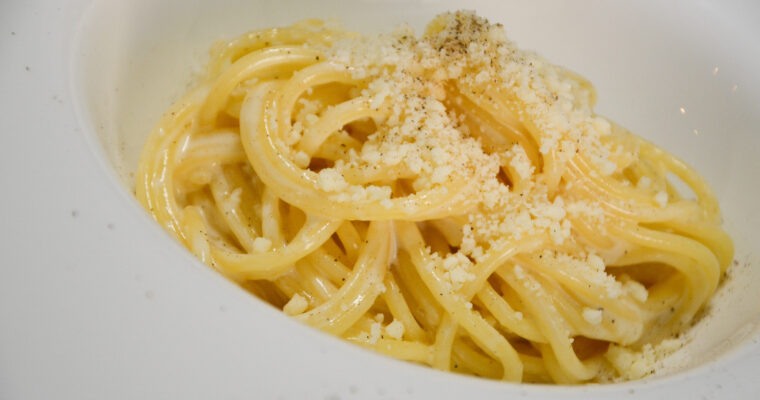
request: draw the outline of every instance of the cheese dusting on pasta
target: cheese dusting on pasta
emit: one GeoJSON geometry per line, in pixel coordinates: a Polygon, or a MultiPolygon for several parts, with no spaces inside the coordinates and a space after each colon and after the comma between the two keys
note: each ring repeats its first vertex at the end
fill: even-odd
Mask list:
{"type": "Polygon", "coordinates": [[[510,381],[575,383],[638,379],[653,372],[642,362],[664,346],[673,348],[671,337],[691,321],[713,292],[734,254],[731,240],[722,229],[717,199],[704,179],[679,159],[594,112],[596,92],[590,83],[578,75],[519,48],[505,37],[503,27],[464,11],[437,16],[420,37],[405,26],[383,35],[362,36],[311,19],[289,27],[254,31],[215,46],[204,80],[166,112],[146,142],[138,168],[137,196],[153,217],[200,259],[262,299],[307,324],[383,354],[445,370],[510,381]],[[668,175],[684,182],[694,194],[678,192],[668,175]]]}

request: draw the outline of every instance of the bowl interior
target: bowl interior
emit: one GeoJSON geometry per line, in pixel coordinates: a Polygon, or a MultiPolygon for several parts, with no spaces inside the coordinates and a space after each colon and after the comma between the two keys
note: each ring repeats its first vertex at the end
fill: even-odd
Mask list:
{"type": "Polygon", "coordinates": [[[757,252],[760,233],[760,214],[754,200],[760,196],[757,174],[760,163],[754,152],[760,145],[760,136],[755,132],[760,123],[756,107],[760,102],[760,53],[745,50],[750,36],[742,30],[747,18],[732,10],[717,9],[718,5],[662,4],[655,2],[631,3],[539,1],[527,2],[468,1],[464,6],[454,1],[279,1],[228,0],[221,2],[168,0],[160,2],[139,0],[127,2],[94,2],[81,26],[72,76],[76,97],[91,128],[85,131],[110,166],[124,190],[132,192],[137,159],[146,136],[163,111],[192,85],[194,76],[201,71],[210,45],[218,39],[231,38],[250,29],[287,25],[305,18],[340,19],[348,28],[367,33],[385,31],[400,23],[408,23],[418,31],[438,12],[466,7],[505,25],[508,36],[524,48],[533,49],[554,62],[575,70],[595,84],[599,94],[598,111],[694,165],[712,184],[720,199],[727,229],[736,242],[735,264],[703,317],[689,333],[691,342],[662,363],[662,373],[684,370],[746,346],[747,339],[757,335],[760,307],[754,287],[760,287],[760,271],[757,252]],[[702,29],[706,21],[717,22],[710,30],[702,29]]]}

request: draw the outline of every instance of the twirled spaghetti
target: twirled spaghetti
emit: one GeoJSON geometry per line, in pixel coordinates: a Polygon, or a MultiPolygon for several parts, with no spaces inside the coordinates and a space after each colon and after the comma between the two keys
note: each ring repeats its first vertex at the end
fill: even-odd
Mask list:
{"type": "Polygon", "coordinates": [[[199,258],[252,293],[307,324],[388,355],[441,369],[515,381],[572,383],[641,377],[647,373],[636,357],[692,320],[713,292],[733,255],[732,240],[723,232],[717,200],[704,179],[682,161],[592,112],[597,97],[589,81],[516,47],[504,37],[503,29],[466,12],[438,16],[419,39],[403,26],[387,36],[364,37],[311,20],[286,28],[255,31],[214,47],[206,78],[164,115],[146,142],[137,174],[137,196],[154,218],[199,258]],[[695,199],[675,189],[669,174],[689,185],[695,199]]]}

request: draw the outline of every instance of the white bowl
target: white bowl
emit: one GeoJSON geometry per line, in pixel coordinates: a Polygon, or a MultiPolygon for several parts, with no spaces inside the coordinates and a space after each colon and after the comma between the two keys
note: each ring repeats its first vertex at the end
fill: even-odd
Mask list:
{"type": "Polygon", "coordinates": [[[9,111],[4,119],[0,176],[4,187],[2,254],[9,254],[0,284],[0,398],[317,398],[321,399],[418,398],[605,398],[615,395],[641,394],[643,398],[755,397],[760,386],[754,369],[760,367],[760,267],[759,157],[760,97],[760,7],[754,3],[656,2],[540,1],[536,2],[367,0],[363,1],[140,1],[120,2],[78,0],[67,3],[5,4],[2,15],[15,16],[0,35],[4,60],[2,107],[9,111]],[[655,378],[622,384],[573,387],[512,384],[446,374],[373,354],[296,323],[202,265],[155,224],[132,196],[137,156],[149,130],[169,104],[186,91],[213,41],[253,29],[289,24],[308,17],[339,18],[351,29],[376,33],[406,21],[419,30],[437,12],[460,8],[474,9],[491,20],[504,23],[510,39],[590,78],[599,91],[598,111],[669,150],[696,167],[716,189],[725,215],[725,226],[736,242],[736,262],[702,320],[690,331],[691,343],[662,363],[655,378]]]}

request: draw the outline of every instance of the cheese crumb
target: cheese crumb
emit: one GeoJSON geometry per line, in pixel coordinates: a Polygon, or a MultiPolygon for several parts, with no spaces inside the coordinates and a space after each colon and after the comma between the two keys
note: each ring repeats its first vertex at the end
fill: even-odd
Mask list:
{"type": "Polygon", "coordinates": [[[240,203],[241,202],[242,190],[241,188],[236,188],[230,192],[227,198],[227,200],[233,207],[237,207],[240,203]]]}
{"type": "Polygon", "coordinates": [[[345,189],[348,185],[343,176],[336,169],[332,168],[327,168],[320,171],[318,175],[318,184],[321,189],[330,192],[337,192],[345,189]]]}
{"type": "Polygon", "coordinates": [[[309,166],[310,158],[305,152],[301,151],[296,152],[296,153],[294,157],[294,161],[297,166],[301,168],[305,168],[309,166]]]}
{"type": "Polygon", "coordinates": [[[637,188],[642,189],[647,189],[651,186],[651,182],[652,184],[651,178],[644,176],[639,179],[636,184],[637,188]]]}
{"type": "Polygon", "coordinates": [[[602,309],[593,309],[584,307],[582,313],[584,320],[592,325],[599,325],[602,321],[603,315],[602,309]]]}
{"type": "Polygon", "coordinates": [[[389,324],[385,329],[387,334],[391,337],[398,340],[402,338],[405,331],[405,327],[402,322],[394,319],[394,321],[389,324]]]}
{"type": "Polygon", "coordinates": [[[510,160],[509,164],[518,174],[522,179],[526,179],[530,177],[533,173],[535,169],[521,145],[515,145],[506,153],[506,157],[510,160]]]}
{"type": "Polygon", "coordinates": [[[382,326],[380,322],[374,322],[370,327],[370,331],[369,338],[368,342],[373,345],[376,344],[379,339],[380,339],[382,330],[382,326]]]}
{"type": "Polygon", "coordinates": [[[668,195],[664,190],[659,192],[655,195],[655,200],[660,206],[661,207],[665,207],[668,202],[668,195]]]}
{"type": "Polygon", "coordinates": [[[308,305],[308,301],[304,297],[297,293],[284,305],[283,309],[284,313],[290,316],[294,316],[302,313],[307,310],[308,305]]]}
{"type": "Polygon", "coordinates": [[[254,239],[253,244],[253,248],[254,252],[261,253],[269,251],[272,245],[272,241],[268,239],[263,237],[258,237],[254,239]]]}
{"type": "Polygon", "coordinates": [[[682,339],[666,339],[656,345],[646,344],[638,351],[620,346],[615,344],[610,345],[605,357],[623,379],[639,379],[657,372],[662,365],[661,361],[666,357],[682,347],[684,343],[682,339]]]}
{"type": "Polygon", "coordinates": [[[627,280],[623,285],[624,289],[636,300],[641,303],[645,303],[648,297],[648,292],[646,288],[640,283],[634,280],[627,280]]]}

